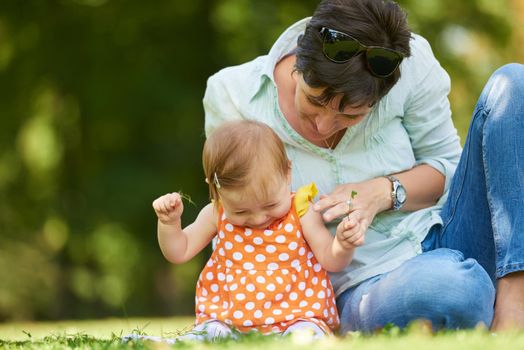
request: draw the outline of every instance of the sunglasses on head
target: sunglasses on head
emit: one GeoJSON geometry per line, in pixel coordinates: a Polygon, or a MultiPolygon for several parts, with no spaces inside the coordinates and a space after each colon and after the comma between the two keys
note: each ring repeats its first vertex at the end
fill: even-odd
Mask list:
{"type": "Polygon", "coordinates": [[[393,74],[403,60],[404,56],[402,53],[391,49],[377,46],[366,46],[360,43],[359,41],[348,34],[324,27],[319,30],[322,37],[322,49],[326,58],[335,63],[345,63],[358,54],[365,53],[368,70],[375,76],[381,78],[386,78],[393,74]]]}

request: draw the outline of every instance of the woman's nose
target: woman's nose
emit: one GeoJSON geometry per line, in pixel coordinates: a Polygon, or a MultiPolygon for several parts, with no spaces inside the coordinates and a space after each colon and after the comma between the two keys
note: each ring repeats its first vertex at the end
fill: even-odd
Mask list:
{"type": "Polygon", "coordinates": [[[319,133],[328,133],[332,131],[333,127],[333,123],[334,119],[328,114],[326,113],[322,113],[324,114],[320,114],[315,117],[315,124],[317,129],[319,133]]]}

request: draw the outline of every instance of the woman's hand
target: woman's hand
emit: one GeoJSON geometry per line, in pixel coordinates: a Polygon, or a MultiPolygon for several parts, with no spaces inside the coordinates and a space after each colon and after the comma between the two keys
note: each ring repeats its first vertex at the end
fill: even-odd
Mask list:
{"type": "Polygon", "coordinates": [[[391,182],[386,178],[381,177],[358,183],[351,183],[337,186],[330,194],[321,196],[320,200],[314,204],[314,210],[318,212],[322,212],[322,216],[325,222],[331,222],[333,219],[344,216],[348,216],[351,222],[357,222],[361,234],[365,233],[369,225],[377,214],[392,207],[391,188],[391,182]],[[351,197],[352,191],[357,193],[351,201],[351,206],[347,202],[351,197]]]}

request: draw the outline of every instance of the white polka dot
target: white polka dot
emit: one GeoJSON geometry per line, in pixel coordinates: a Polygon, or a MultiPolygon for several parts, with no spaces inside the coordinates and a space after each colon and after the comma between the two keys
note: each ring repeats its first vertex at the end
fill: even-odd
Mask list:
{"type": "Polygon", "coordinates": [[[306,317],[314,317],[315,315],[316,314],[312,311],[306,311],[305,314],[306,317]]]}
{"type": "Polygon", "coordinates": [[[267,265],[267,269],[270,270],[278,270],[279,267],[277,263],[271,263],[267,265]]]}
{"type": "Polygon", "coordinates": [[[335,314],[335,310],[334,307],[332,307],[331,306],[330,311],[333,316],[335,314]]]}
{"type": "Polygon", "coordinates": [[[254,317],[257,318],[261,318],[263,314],[261,310],[256,310],[254,313],[254,317]]]}
{"type": "Polygon", "coordinates": [[[255,260],[258,262],[263,262],[267,259],[266,258],[263,254],[258,254],[255,256],[255,260]]]}
{"type": "Polygon", "coordinates": [[[263,239],[261,237],[255,237],[253,240],[254,243],[258,245],[264,244],[262,243],[264,242],[263,239]]]}
{"type": "Polygon", "coordinates": [[[267,290],[270,291],[275,291],[276,288],[274,284],[273,283],[269,283],[266,287],[267,290]]]}
{"type": "Polygon", "coordinates": [[[301,247],[299,250],[299,255],[302,256],[304,255],[306,251],[304,247],[301,247]]]}
{"type": "Polygon", "coordinates": [[[252,263],[248,262],[247,262],[243,264],[243,268],[247,270],[250,270],[254,268],[254,265],[252,263]]]}
{"type": "Polygon", "coordinates": [[[224,244],[224,245],[227,250],[231,250],[233,248],[233,244],[231,242],[227,241],[224,244]]]}
{"type": "Polygon", "coordinates": [[[269,317],[267,318],[266,318],[264,323],[267,325],[273,324],[275,322],[273,318],[269,317]]]}
{"type": "Polygon", "coordinates": [[[291,286],[289,283],[287,286],[286,284],[285,290],[288,294],[290,292],[292,287],[291,286]]]}
{"type": "Polygon", "coordinates": [[[238,310],[234,312],[233,315],[234,318],[239,319],[243,317],[243,312],[238,310]]]}
{"type": "Polygon", "coordinates": [[[314,257],[314,255],[310,250],[307,255],[307,259],[310,259],[314,257]]]}
{"type": "Polygon", "coordinates": [[[206,265],[209,267],[213,266],[213,260],[209,260],[206,265]]]}
{"type": "Polygon", "coordinates": [[[298,247],[298,243],[296,242],[291,242],[288,246],[288,247],[290,250],[294,250],[298,247]]]}
{"type": "Polygon", "coordinates": [[[241,293],[237,293],[239,294],[236,294],[236,299],[240,301],[245,300],[246,297],[245,294],[241,293]]]}
{"type": "Polygon", "coordinates": [[[302,281],[302,283],[301,281],[298,285],[298,289],[302,291],[306,289],[306,283],[302,281]]]}
{"type": "Polygon", "coordinates": [[[240,282],[243,286],[244,285],[246,281],[246,277],[244,275],[242,278],[241,276],[240,282]]]}
{"type": "Polygon", "coordinates": [[[308,304],[308,302],[304,300],[303,300],[299,303],[299,307],[303,308],[307,306],[308,304]]]}
{"type": "Polygon", "coordinates": [[[214,313],[210,313],[211,318],[216,319],[217,318],[217,314],[213,312],[214,313]]]}
{"type": "Polygon", "coordinates": [[[255,248],[251,245],[249,245],[249,244],[245,246],[244,249],[246,252],[250,253],[254,252],[255,248]]]}
{"type": "Polygon", "coordinates": [[[279,256],[279,260],[281,261],[285,261],[289,260],[289,255],[286,253],[281,253],[279,256]]]}
{"type": "Polygon", "coordinates": [[[286,275],[290,272],[286,269],[282,269],[281,272],[283,275],[286,275]]]}
{"type": "Polygon", "coordinates": [[[274,272],[275,271],[268,270],[270,271],[266,271],[266,273],[268,276],[272,276],[274,272]]]}
{"type": "Polygon", "coordinates": [[[300,266],[300,261],[297,259],[296,259],[292,261],[291,264],[292,267],[296,268],[300,266]]]}
{"type": "Polygon", "coordinates": [[[266,281],[264,277],[262,276],[257,276],[256,278],[256,282],[261,283],[259,284],[264,284],[266,281]]]}
{"type": "Polygon", "coordinates": [[[216,293],[217,291],[218,293],[219,288],[218,284],[212,284],[210,288],[211,288],[212,291],[216,293]]]}
{"type": "Polygon", "coordinates": [[[230,304],[226,301],[223,301],[223,303],[222,308],[224,309],[228,309],[229,305],[230,304]]]}
{"type": "Polygon", "coordinates": [[[281,243],[281,244],[285,242],[286,241],[286,237],[284,235],[280,235],[276,237],[275,240],[277,243],[281,243]]]}
{"type": "Polygon", "coordinates": [[[323,316],[327,318],[329,315],[328,310],[326,309],[324,309],[323,314],[323,316]]]}
{"type": "Polygon", "coordinates": [[[305,292],[306,297],[310,297],[314,295],[314,291],[310,288],[308,288],[305,292]]]}
{"type": "MultiPolygon", "coordinates": [[[[208,294],[208,293],[207,289],[203,288],[201,288],[201,293],[203,296],[207,296],[208,294]]],[[[212,286],[211,289],[213,289],[212,286]]]]}
{"type": "Polygon", "coordinates": [[[217,295],[218,296],[214,296],[211,301],[214,303],[218,303],[220,301],[220,297],[217,295]]]}
{"type": "Polygon", "coordinates": [[[311,307],[314,309],[319,310],[321,307],[320,303],[316,302],[317,303],[314,303],[311,307]]]}
{"type": "Polygon", "coordinates": [[[269,253],[274,253],[276,251],[276,247],[272,245],[268,245],[266,248],[266,251],[269,253]]]}
{"type": "Polygon", "coordinates": [[[309,270],[305,270],[304,273],[304,275],[306,279],[309,278],[309,274],[310,274],[309,270]]]}
{"type": "Polygon", "coordinates": [[[244,232],[244,233],[246,236],[250,236],[252,234],[252,230],[248,228],[246,228],[244,232]]]}
{"type": "Polygon", "coordinates": [[[264,308],[266,309],[270,309],[272,304],[270,301],[266,301],[264,304],[264,308]]]}
{"type": "Polygon", "coordinates": [[[331,289],[327,289],[327,296],[330,297],[331,297],[332,291],[331,293],[331,289]]]}
{"type": "Polygon", "coordinates": [[[327,286],[327,281],[328,280],[324,279],[321,281],[321,285],[326,288],[327,286]]]}
{"type": "Polygon", "coordinates": [[[289,304],[288,303],[284,301],[285,302],[280,303],[281,308],[289,308],[289,304]]]}
{"type": "Polygon", "coordinates": [[[283,284],[284,281],[282,277],[278,276],[275,278],[276,280],[279,284],[283,284]]]}
{"type": "Polygon", "coordinates": [[[301,237],[301,233],[300,230],[297,230],[296,233],[297,238],[300,238],[301,237]]]}
{"type": "Polygon", "coordinates": [[[295,282],[296,282],[297,278],[295,274],[292,274],[291,277],[292,281],[295,282]]]}
{"type": "Polygon", "coordinates": [[[265,298],[265,294],[262,292],[258,292],[256,295],[256,299],[259,300],[263,300],[265,298]]]}
{"type": "Polygon", "coordinates": [[[316,272],[320,272],[322,268],[320,264],[318,263],[316,263],[313,267],[314,271],[316,272]]]}
{"type": "Polygon", "coordinates": [[[232,325],[232,320],[228,319],[225,319],[224,322],[229,325],[232,325]]]}
{"type": "Polygon", "coordinates": [[[219,231],[219,234],[218,235],[220,239],[224,239],[225,237],[225,235],[223,231],[219,231]]]}
{"type": "Polygon", "coordinates": [[[239,243],[242,243],[244,241],[242,237],[239,235],[235,235],[234,239],[239,243]]]}
{"type": "Polygon", "coordinates": [[[292,314],[288,314],[290,315],[286,315],[285,318],[288,322],[289,321],[293,320],[295,316],[292,314]]]}
{"type": "Polygon", "coordinates": [[[223,248],[219,248],[218,253],[219,255],[224,256],[225,256],[225,250],[223,248]]]}
{"type": "Polygon", "coordinates": [[[251,284],[251,283],[247,285],[246,288],[247,291],[252,292],[256,289],[254,284],[251,284]]]}
{"type": "Polygon", "coordinates": [[[292,232],[293,230],[293,225],[291,223],[287,223],[284,228],[285,231],[288,232],[292,232]]]}
{"type": "Polygon", "coordinates": [[[248,327],[249,327],[253,325],[253,322],[250,320],[246,320],[243,322],[243,326],[248,327]]]}
{"type": "Polygon", "coordinates": [[[237,260],[238,261],[242,259],[243,257],[243,256],[240,252],[236,252],[234,253],[233,254],[233,259],[237,260]]]}
{"type": "Polygon", "coordinates": [[[279,293],[275,295],[275,300],[278,301],[283,299],[284,295],[281,293],[279,293]]]}
{"type": "Polygon", "coordinates": [[[298,294],[295,292],[293,292],[289,294],[289,299],[293,301],[297,300],[298,298],[298,294]]]}
{"type": "Polygon", "coordinates": [[[245,308],[248,310],[250,310],[254,309],[255,305],[255,303],[253,302],[248,302],[245,304],[245,308]]]}
{"type": "Polygon", "coordinates": [[[325,297],[325,292],[323,291],[319,291],[317,294],[317,298],[320,299],[324,299],[325,297]]]}
{"type": "Polygon", "coordinates": [[[264,234],[267,236],[271,236],[273,233],[273,231],[271,230],[266,230],[268,229],[264,230],[264,234]]]}
{"type": "Polygon", "coordinates": [[[204,312],[205,310],[205,306],[201,304],[198,308],[200,312],[204,312]]]}
{"type": "Polygon", "coordinates": [[[317,285],[318,283],[318,277],[314,276],[316,277],[311,278],[313,279],[311,280],[313,285],[317,285]]]}
{"type": "Polygon", "coordinates": [[[226,280],[228,283],[233,281],[234,277],[233,275],[227,275],[226,280]]]}
{"type": "Polygon", "coordinates": [[[226,266],[230,268],[231,267],[233,266],[233,262],[231,260],[227,259],[226,262],[226,266]]]}
{"type": "Polygon", "coordinates": [[[274,315],[280,315],[282,314],[282,310],[278,309],[274,309],[273,312],[274,315]]]}
{"type": "Polygon", "coordinates": [[[229,287],[230,292],[231,291],[235,291],[238,287],[238,284],[234,283],[235,284],[231,284],[229,287]]]}
{"type": "Polygon", "coordinates": [[[206,277],[207,280],[213,280],[214,276],[212,272],[207,272],[206,277]]]}
{"type": "Polygon", "coordinates": [[[225,225],[225,229],[230,232],[234,231],[232,230],[234,229],[232,224],[229,223],[225,225]]]}

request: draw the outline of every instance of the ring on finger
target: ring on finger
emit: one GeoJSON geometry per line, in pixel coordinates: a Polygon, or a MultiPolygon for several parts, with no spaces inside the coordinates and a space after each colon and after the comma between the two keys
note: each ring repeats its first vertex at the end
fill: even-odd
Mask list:
{"type": "Polygon", "coordinates": [[[353,209],[353,205],[352,200],[350,197],[349,199],[344,202],[348,205],[348,213],[352,211],[353,209]]]}

